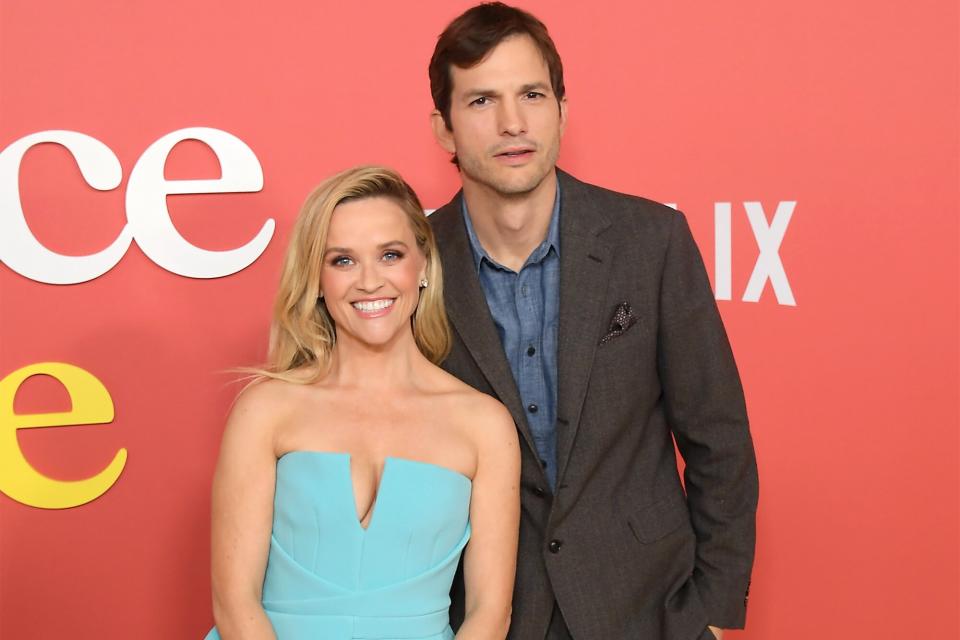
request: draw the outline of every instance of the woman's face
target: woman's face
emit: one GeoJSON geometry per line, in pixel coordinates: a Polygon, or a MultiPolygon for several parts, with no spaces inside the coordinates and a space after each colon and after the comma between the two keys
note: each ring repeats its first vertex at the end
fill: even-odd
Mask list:
{"type": "Polygon", "coordinates": [[[336,326],[338,341],[352,338],[369,345],[385,345],[406,331],[411,331],[410,318],[416,309],[419,298],[419,284],[425,273],[426,260],[418,246],[406,214],[396,202],[387,197],[371,197],[346,202],[337,206],[332,215],[320,275],[320,286],[327,309],[336,326]]]}

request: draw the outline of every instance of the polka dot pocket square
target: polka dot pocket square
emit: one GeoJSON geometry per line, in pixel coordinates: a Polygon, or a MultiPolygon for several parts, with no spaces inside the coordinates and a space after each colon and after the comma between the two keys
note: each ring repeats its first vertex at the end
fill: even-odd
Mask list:
{"type": "Polygon", "coordinates": [[[623,334],[639,320],[633,313],[629,302],[622,302],[617,305],[606,334],[600,339],[600,344],[604,344],[613,339],[623,334]]]}

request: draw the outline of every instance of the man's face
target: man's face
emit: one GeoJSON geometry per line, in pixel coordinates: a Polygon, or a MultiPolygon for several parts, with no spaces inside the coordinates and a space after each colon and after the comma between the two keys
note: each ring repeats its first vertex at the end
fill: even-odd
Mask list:
{"type": "Polygon", "coordinates": [[[552,89],[548,67],[531,38],[524,34],[503,39],[479,64],[467,69],[451,67],[452,86],[450,112],[451,131],[446,128],[439,113],[433,115],[434,131],[439,143],[448,151],[457,155],[463,182],[485,187],[502,196],[512,196],[532,192],[554,171],[566,118],[565,98],[559,105],[552,89]]]}

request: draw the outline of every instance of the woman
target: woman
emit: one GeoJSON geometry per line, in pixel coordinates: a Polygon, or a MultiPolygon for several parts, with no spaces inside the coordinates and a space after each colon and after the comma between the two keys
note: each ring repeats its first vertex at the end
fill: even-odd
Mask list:
{"type": "Polygon", "coordinates": [[[268,369],[239,396],[226,426],[213,486],[212,575],[215,627],[208,638],[243,639],[453,638],[447,615],[449,590],[463,547],[467,614],[456,638],[504,638],[509,624],[519,518],[519,453],[515,427],[504,406],[465,385],[437,367],[449,348],[450,335],[443,307],[440,262],[431,229],[414,192],[394,171],[377,167],[361,167],[342,172],[320,185],[308,198],[293,229],[275,307],[268,369]]]}

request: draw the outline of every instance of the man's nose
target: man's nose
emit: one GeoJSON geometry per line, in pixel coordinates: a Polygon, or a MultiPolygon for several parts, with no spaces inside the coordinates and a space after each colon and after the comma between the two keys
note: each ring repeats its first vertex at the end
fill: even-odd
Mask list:
{"type": "Polygon", "coordinates": [[[526,127],[524,115],[520,105],[511,100],[505,100],[500,103],[498,115],[501,134],[513,136],[517,136],[526,133],[526,127]]]}

